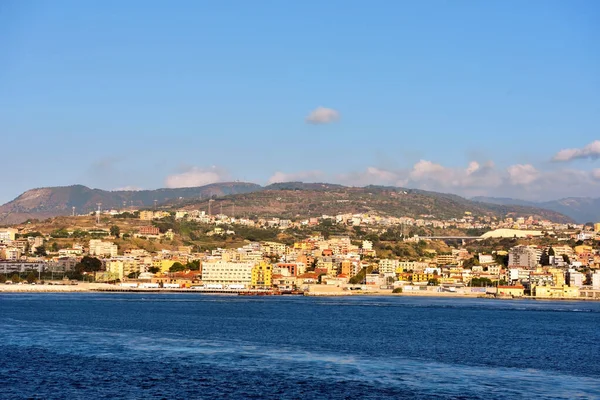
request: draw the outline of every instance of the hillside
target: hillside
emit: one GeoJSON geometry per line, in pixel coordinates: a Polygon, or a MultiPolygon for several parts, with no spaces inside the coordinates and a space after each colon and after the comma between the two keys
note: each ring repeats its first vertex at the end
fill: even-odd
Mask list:
{"type": "Polygon", "coordinates": [[[600,198],[592,198],[574,197],[551,201],[541,202],[534,202],[508,198],[480,197],[474,197],[473,201],[497,204],[500,205],[520,205],[548,209],[565,215],[579,223],[595,222],[600,221],[600,198]]]}
{"type": "Polygon", "coordinates": [[[217,183],[199,187],[132,191],[109,191],[98,189],[92,189],[82,185],[40,188],[29,190],[10,202],[0,206],[0,224],[18,223],[33,218],[42,219],[55,216],[70,215],[75,207],[75,212],[80,214],[91,212],[97,208],[97,203],[102,203],[102,209],[108,209],[128,207],[138,208],[151,207],[156,203],[161,204],[171,200],[179,199],[204,198],[240,193],[244,193],[261,189],[260,185],[238,182],[231,182],[227,183],[217,183]]]}
{"type": "MultiPolygon", "coordinates": [[[[289,183],[267,186],[262,191],[225,196],[213,200],[211,206],[213,214],[220,212],[230,215],[235,212],[235,216],[254,215],[265,217],[304,218],[310,216],[333,215],[341,213],[376,213],[383,216],[406,216],[417,217],[423,215],[432,215],[439,219],[460,218],[468,211],[476,215],[502,217],[507,215],[520,216],[535,216],[559,222],[572,222],[569,218],[556,212],[537,208],[521,206],[508,206],[476,202],[454,195],[390,187],[371,186],[360,188],[326,184],[312,184],[289,183]]],[[[208,210],[208,199],[176,202],[169,204],[174,208],[179,208],[208,210]]]]}
{"type": "Polygon", "coordinates": [[[421,215],[430,215],[443,219],[463,216],[466,211],[479,215],[503,217],[509,214],[517,216],[535,216],[559,222],[573,222],[569,218],[559,212],[532,206],[495,204],[472,201],[456,195],[393,187],[369,186],[362,188],[323,183],[306,183],[296,182],[278,183],[263,187],[254,183],[231,182],[211,184],[202,187],[133,191],[107,191],[79,185],[33,189],[24,193],[12,201],[0,206],[0,224],[20,223],[28,219],[43,219],[56,216],[71,215],[73,206],[77,215],[94,211],[101,202],[103,209],[148,208],[157,205],[174,208],[178,207],[208,209],[209,198],[213,198],[212,209],[214,213],[219,212],[222,206],[224,213],[232,213],[234,204],[236,215],[274,216],[291,218],[343,213],[363,213],[374,212],[381,215],[417,217],[421,215]]]}

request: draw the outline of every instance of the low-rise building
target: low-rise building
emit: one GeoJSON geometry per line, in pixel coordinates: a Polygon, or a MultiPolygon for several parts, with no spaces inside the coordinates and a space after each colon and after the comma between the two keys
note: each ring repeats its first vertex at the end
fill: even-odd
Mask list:
{"type": "Polygon", "coordinates": [[[497,295],[500,296],[524,297],[524,286],[518,285],[514,285],[516,286],[498,286],[497,289],[497,295]]]}

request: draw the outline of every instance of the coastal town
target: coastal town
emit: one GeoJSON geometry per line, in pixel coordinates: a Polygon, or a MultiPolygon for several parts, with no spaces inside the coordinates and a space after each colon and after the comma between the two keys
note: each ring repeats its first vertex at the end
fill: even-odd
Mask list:
{"type": "Polygon", "coordinates": [[[335,295],[376,294],[482,296],[507,298],[600,299],[600,224],[563,224],[522,216],[507,216],[503,219],[466,213],[459,218],[444,220],[431,215],[398,218],[369,214],[340,214],[292,220],[288,219],[226,215],[222,209],[215,216],[210,210],[98,210],[90,214],[56,218],[51,221],[32,221],[0,229],[0,291],[49,290],[86,284],[97,290],[140,291],[197,291],[213,293],[335,295]]]}

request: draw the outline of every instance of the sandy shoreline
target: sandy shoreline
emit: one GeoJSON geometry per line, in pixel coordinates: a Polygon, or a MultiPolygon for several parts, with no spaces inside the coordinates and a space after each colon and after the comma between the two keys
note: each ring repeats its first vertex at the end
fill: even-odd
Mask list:
{"type": "MultiPolygon", "coordinates": [[[[194,293],[208,295],[219,295],[220,293],[203,293],[195,290],[187,289],[128,289],[113,285],[97,283],[82,283],[75,285],[63,285],[59,284],[51,285],[0,285],[0,294],[7,293],[109,293],[136,293],[159,294],[194,293]]],[[[377,291],[338,291],[312,292],[306,292],[304,296],[315,297],[336,297],[347,296],[370,297],[392,296],[401,297],[425,297],[448,298],[475,298],[505,300],[532,300],[555,301],[600,301],[600,298],[579,297],[577,298],[556,298],[524,297],[519,298],[499,297],[498,298],[485,296],[480,293],[459,293],[424,291],[414,292],[392,293],[391,290],[377,291]]],[[[224,295],[238,295],[235,293],[222,293],[224,295]]]]}

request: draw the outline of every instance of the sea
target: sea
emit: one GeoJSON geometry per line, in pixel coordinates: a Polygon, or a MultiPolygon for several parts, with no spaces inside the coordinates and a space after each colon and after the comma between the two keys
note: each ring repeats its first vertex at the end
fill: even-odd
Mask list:
{"type": "Polygon", "coordinates": [[[0,294],[0,399],[480,399],[600,399],[600,302],[547,301],[412,297],[378,297],[226,296],[198,294],[116,293],[20,294],[0,294]]]}

